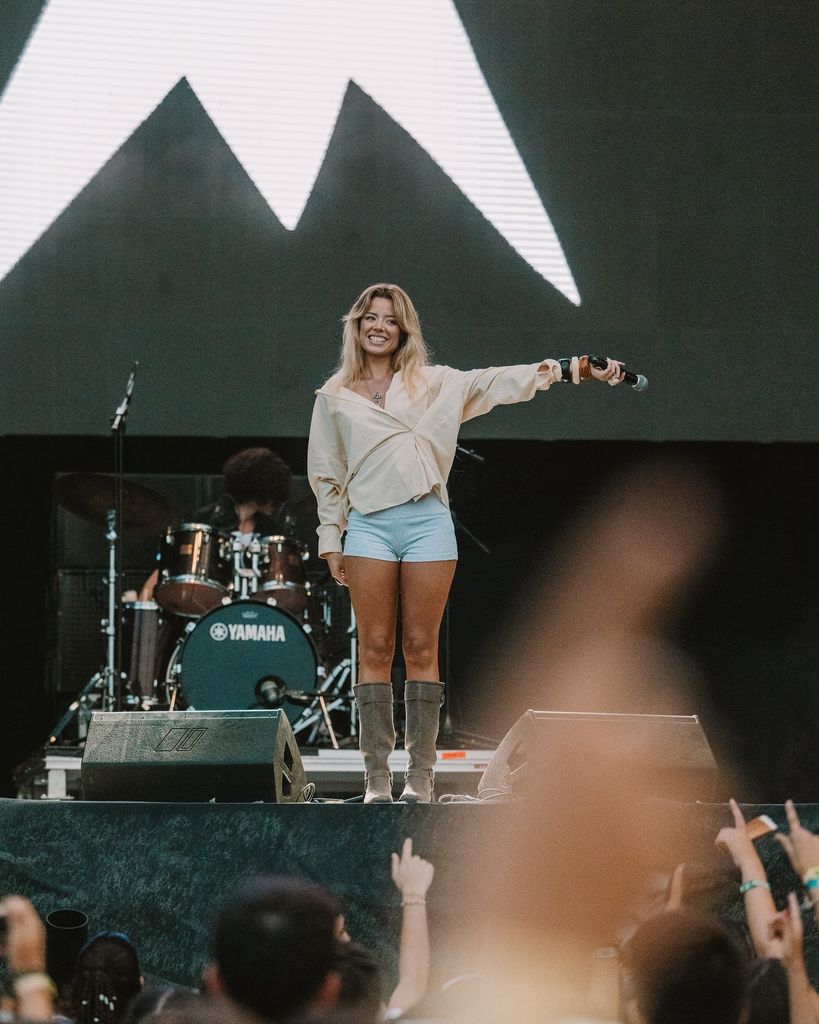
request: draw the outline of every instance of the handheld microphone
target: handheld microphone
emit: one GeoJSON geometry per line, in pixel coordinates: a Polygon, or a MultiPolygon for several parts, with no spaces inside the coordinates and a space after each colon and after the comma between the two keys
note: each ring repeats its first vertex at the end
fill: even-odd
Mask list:
{"type": "MultiPolygon", "coordinates": [[[[648,386],[648,380],[643,374],[636,374],[623,368],[622,372],[623,378],[635,391],[644,391],[648,386]]],[[[596,368],[601,369],[605,369],[607,365],[607,359],[604,357],[600,357],[589,355],[588,358],[590,364],[596,368]]]]}

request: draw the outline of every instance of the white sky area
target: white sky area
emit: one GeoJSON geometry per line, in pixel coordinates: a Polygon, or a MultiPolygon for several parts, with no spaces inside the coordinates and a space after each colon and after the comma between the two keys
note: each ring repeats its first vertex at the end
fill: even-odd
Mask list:
{"type": "Polygon", "coordinates": [[[49,0],[0,99],[0,280],[5,276],[184,76],[213,122],[281,223],[295,231],[322,165],[348,83],[353,81],[421,146],[513,248],[538,273],[576,305],[581,300],[558,238],[489,90],[452,0],[93,0],[49,0]]]}

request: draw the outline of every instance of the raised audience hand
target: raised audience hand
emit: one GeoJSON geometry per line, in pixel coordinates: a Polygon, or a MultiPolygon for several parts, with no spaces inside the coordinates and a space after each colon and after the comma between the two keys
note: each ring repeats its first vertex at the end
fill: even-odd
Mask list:
{"type": "Polygon", "coordinates": [[[387,1020],[395,1019],[405,1014],[423,998],[429,982],[430,954],[426,909],[426,895],[435,874],[433,865],[412,852],[412,839],[408,837],[404,841],[401,854],[391,853],[391,873],[394,884],[402,895],[402,926],[399,956],[399,976],[398,983],[388,1002],[387,1020]]]}
{"type": "Polygon", "coordinates": [[[781,945],[783,952],[782,959],[787,975],[790,1006],[790,1024],[815,1024],[819,1017],[819,997],[810,984],[806,971],[803,954],[803,928],[798,898],[792,891],[788,897],[788,909],[772,916],[769,926],[771,940],[781,945]]]}
{"type": "Polygon", "coordinates": [[[33,905],[22,896],[7,896],[0,903],[0,909],[7,920],[6,954],[10,971],[15,974],[20,974],[45,971],[46,961],[46,936],[45,927],[33,905]]]}
{"type": "Polygon", "coordinates": [[[740,869],[750,861],[756,865],[759,860],[757,852],[747,831],[745,819],[736,801],[732,798],[729,802],[735,825],[722,828],[717,835],[715,844],[730,855],[736,867],[740,869]]]}
{"type": "Polygon", "coordinates": [[[55,990],[53,983],[45,974],[46,962],[46,936],[45,927],[33,905],[22,896],[9,896],[0,901],[0,912],[5,916],[7,923],[5,950],[9,970],[14,978],[12,989],[15,997],[17,1017],[31,1021],[50,1021],[54,1011],[53,1001],[55,990]]]}
{"type": "Polygon", "coordinates": [[[769,923],[769,938],[781,944],[783,961],[802,961],[803,929],[799,904],[796,894],[792,892],[788,896],[788,908],[772,916],[769,923]]]}
{"type": "Polygon", "coordinates": [[[790,831],[788,835],[778,833],[776,837],[785,850],[797,874],[802,878],[810,869],[819,867],[819,837],[806,829],[801,825],[793,802],[789,799],[785,805],[787,818],[790,831]]]}
{"type": "Polygon", "coordinates": [[[776,914],[776,908],[768,884],[765,869],[746,827],[744,816],[736,801],[732,798],[729,802],[735,825],[722,828],[716,837],[715,845],[727,852],[740,872],[742,882],[746,887],[743,895],[747,922],[756,954],[760,957],[782,959],[784,955],[781,939],[772,936],[770,932],[770,922],[776,914]]]}
{"type": "Polygon", "coordinates": [[[412,839],[408,836],[404,841],[401,854],[393,852],[391,856],[391,869],[392,879],[396,887],[403,896],[424,897],[434,878],[434,866],[430,863],[412,852],[412,839]]]}

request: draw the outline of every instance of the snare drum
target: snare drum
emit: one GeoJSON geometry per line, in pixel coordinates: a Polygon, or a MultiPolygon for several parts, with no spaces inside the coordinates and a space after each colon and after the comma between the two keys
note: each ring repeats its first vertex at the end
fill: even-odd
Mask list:
{"type": "Polygon", "coordinates": [[[259,576],[256,592],[250,596],[255,600],[266,601],[272,598],[277,606],[297,616],[303,612],[308,602],[309,590],[304,564],[309,555],[308,547],[300,541],[281,535],[264,536],[259,539],[260,551],[258,560],[259,576]]]}
{"type": "Polygon", "coordinates": [[[208,525],[200,523],[185,523],[177,527],[168,529],[162,539],[157,557],[159,574],[154,596],[159,605],[166,610],[183,617],[196,618],[219,606],[228,593],[231,580],[231,565],[228,539],[208,525]]]}

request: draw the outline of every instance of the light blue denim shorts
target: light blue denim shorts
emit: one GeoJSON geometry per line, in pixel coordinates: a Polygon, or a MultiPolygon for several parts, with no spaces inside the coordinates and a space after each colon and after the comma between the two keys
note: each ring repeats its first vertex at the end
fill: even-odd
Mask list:
{"type": "Polygon", "coordinates": [[[422,562],[457,559],[458,553],[451,513],[434,494],[430,494],[420,499],[364,515],[352,509],[349,515],[344,548],[345,555],[371,558],[388,561],[422,562]]]}

